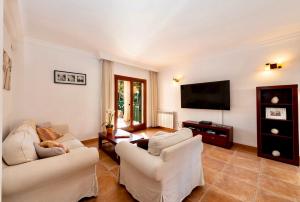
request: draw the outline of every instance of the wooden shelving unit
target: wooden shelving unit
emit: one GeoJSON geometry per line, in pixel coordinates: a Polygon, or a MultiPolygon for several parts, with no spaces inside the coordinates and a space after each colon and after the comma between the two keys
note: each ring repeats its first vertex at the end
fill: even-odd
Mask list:
{"type": "Polygon", "coordinates": [[[299,154],[298,109],[298,85],[282,85],[280,86],[274,86],[258,87],[256,88],[257,100],[257,134],[258,152],[258,156],[270,159],[279,161],[290,164],[299,166],[299,154]],[[286,120],[266,118],[266,108],[284,108],[286,112],[286,120]],[[275,156],[271,153],[275,150],[280,151],[280,156],[275,156]],[[272,103],[271,101],[275,96],[279,98],[278,103],[272,103]],[[277,129],[279,132],[278,134],[274,134],[270,131],[273,129],[277,129]]]}
{"type": "Polygon", "coordinates": [[[226,148],[231,148],[233,144],[233,127],[231,126],[223,125],[214,123],[211,125],[200,124],[199,122],[193,121],[184,121],[181,126],[189,128],[192,130],[194,136],[196,135],[200,135],[202,136],[202,140],[205,144],[206,143],[226,148]]]}

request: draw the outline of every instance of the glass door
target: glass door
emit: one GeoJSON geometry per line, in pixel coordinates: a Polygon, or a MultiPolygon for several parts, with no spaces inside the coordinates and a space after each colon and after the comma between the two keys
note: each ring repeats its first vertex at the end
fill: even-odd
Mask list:
{"type": "Polygon", "coordinates": [[[118,128],[128,129],[131,125],[130,120],[131,122],[131,118],[130,115],[131,111],[130,106],[131,100],[130,91],[131,93],[130,86],[130,81],[122,80],[118,80],[118,89],[117,94],[118,92],[117,101],[117,124],[118,128]]]}
{"type": "Polygon", "coordinates": [[[129,131],[141,130],[146,128],[146,80],[135,78],[115,75],[115,110],[115,124],[116,128],[123,129],[129,131]]]}
{"type": "Polygon", "coordinates": [[[142,129],[141,126],[141,125],[145,123],[144,118],[144,110],[142,109],[146,108],[144,106],[144,83],[140,81],[134,81],[132,82],[133,102],[133,126],[136,130],[138,129],[142,129]]]}

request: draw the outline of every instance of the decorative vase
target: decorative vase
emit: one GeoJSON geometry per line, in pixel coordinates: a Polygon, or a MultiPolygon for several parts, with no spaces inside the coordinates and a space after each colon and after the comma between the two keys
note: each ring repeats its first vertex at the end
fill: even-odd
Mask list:
{"type": "Polygon", "coordinates": [[[274,150],[273,149],[272,154],[274,157],[279,157],[280,156],[280,152],[278,150],[274,150]]]}
{"type": "Polygon", "coordinates": [[[106,127],[106,130],[107,134],[111,135],[113,132],[113,127],[106,127]]]}
{"type": "Polygon", "coordinates": [[[271,128],[271,133],[276,135],[279,134],[279,130],[275,128],[273,128],[272,130],[271,128]]]}
{"type": "Polygon", "coordinates": [[[275,96],[271,99],[271,103],[276,104],[279,102],[279,98],[276,96],[275,96]]]}

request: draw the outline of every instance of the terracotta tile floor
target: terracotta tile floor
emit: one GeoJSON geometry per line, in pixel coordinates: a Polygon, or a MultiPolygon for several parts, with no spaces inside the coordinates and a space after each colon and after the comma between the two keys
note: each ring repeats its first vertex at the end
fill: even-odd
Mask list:
{"type": "MultiPolygon", "coordinates": [[[[240,201],[255,202],[300,202],[300,168],[298,167],[257,157],[255,150],[244,147],[236,146],[229,150],[206,144],[204,144],[203,161],[205,179],[206,183],[204,187],[195,188],[189,196],[183,201],[188,202],[236,202],[240,201]]],[[[99,150],[100,160],[97,166],[97,172],[99,184],[99,193],[98,197],[87,198],[80,201],[84,202],[120,202],[135,201],[122,185],[118,185],[118,178],[119,166],[105,154],[99,150]]],[[[150,137],[159,129],[147,129],[147,130],[136,132],[138,134],[150,137]]],[[[96,141],[85,145],[91,147],[97,147],[98,143],[96,141]]]]}

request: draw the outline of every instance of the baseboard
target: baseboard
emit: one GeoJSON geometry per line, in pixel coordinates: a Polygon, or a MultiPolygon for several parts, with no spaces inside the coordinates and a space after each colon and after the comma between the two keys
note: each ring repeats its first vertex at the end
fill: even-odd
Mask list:
{"type": "Polygon", "coordinates": [[[246,150],[257,153],[257,147],[246,145],[238,143],[233,143],[233,147],[242,148],[244,150],[246,150]]]}

